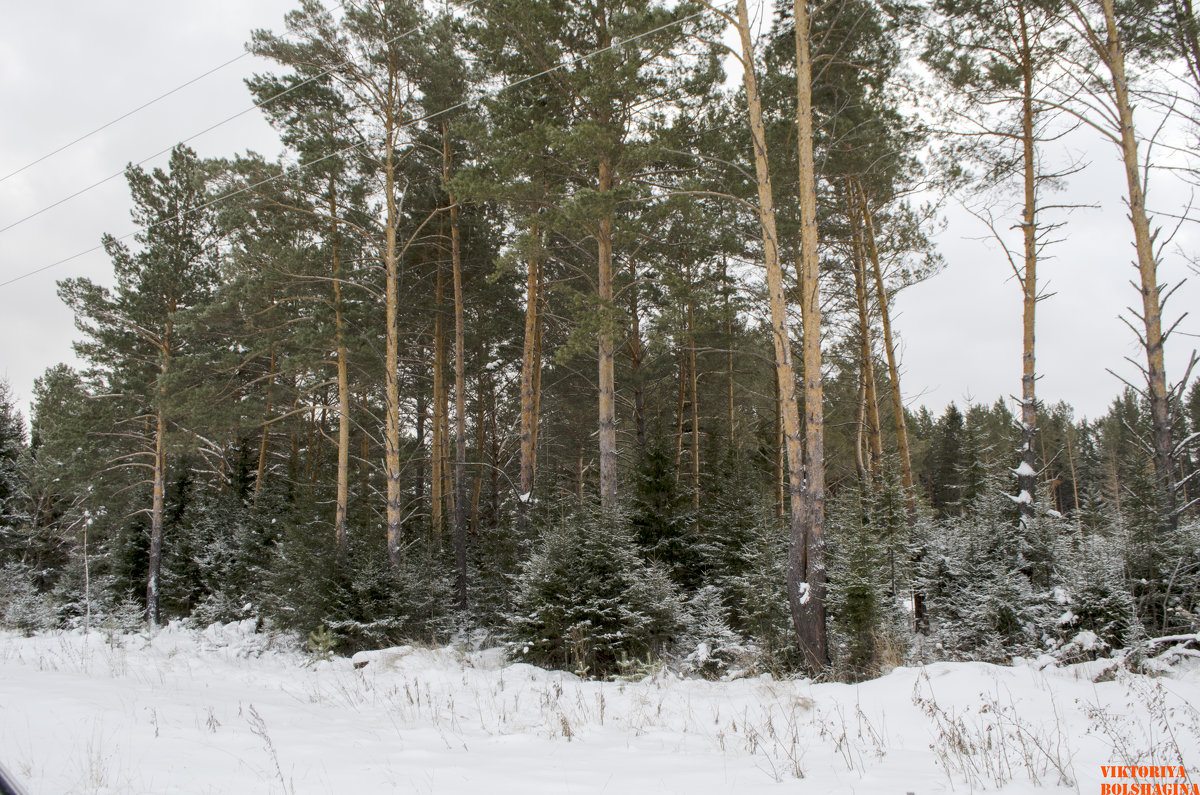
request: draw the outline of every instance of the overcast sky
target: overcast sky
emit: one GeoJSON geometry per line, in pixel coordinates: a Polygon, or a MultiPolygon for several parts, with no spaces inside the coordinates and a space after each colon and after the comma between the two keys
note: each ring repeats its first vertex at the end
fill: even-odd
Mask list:
{"type": "MultiPolygon", "coordinates": [[[[5,3],[5,23],[0,29],[0,177],[243,52],[243,46],[253,28],[280,29],[291,0],[106,0],[102,3],[45,0],[35,3],[5,3]]],[[[1040,305],[1038,323],[1039,395],[1047,402],[1065,400],[1086,416],[1101,415],[1121,386],[1106,367],[1134,380],[1138,373],[1122,357],[1142,355],[1131,332],[1117,319],[1124,307],[1139,297],[1131,286],[1132,234],[1122,203],[1124,180],[1115,149],[1080,137],[1070,143],[1092,163],[1055,202],[1099,204],[1100,208],[1073,213],[1040,273],[1055,296],[1040,305]]],[[[985,241],[986,228],[952,206],[938,244],[948,266],[940,275],[901,294],[895,325],[903,343],[903,386],[910,405],[924,404],[938,411],[950,401],[990,401],[1020,392],[1021,293],[998,247],[985,241]]],[[[242,78],[268,66],[247,56],[110,128],[0,183],[0,228],[5,226],[249,107],[250,99],[242,78]]],[[[7,377],[22,407],[31,399],[33,380],[53,363],[72,360],[71,343],[76,335],[71,314],[56,297],[55,281],[74,275],[111,283],[111,267],[103,251],[94,251],[0,290],[0,376],[7,377]]],[[[132,231],[126,182],[120,177],[0,234],[0,282],[96,246],[104,232],[120,235],[132,231]]],[[[272,157],[279,149],[276,136],[255,110],[188,143],[203,156],[224,156],[250,148],[272,157]]],[[[1151,205],[1178,211],[1189,193],[1167,176],[1150,184],[1151,205]]],[[[1168,376],[1178,378],[1198,339],[1180,334],[1168,348],[1168,376]]],[[[1200,305],[1199,277],[1172,299],[1173,314],[1200,305]]],[[[1189,272],[1182,258],[1173,253],[1162,262],[1161,280],[1172,283],[1189,272]]],[[[1178,248],[1196,254],[1200,235],[1188,228],[1177,237],[1178,248]]],[[[1181,331],[1200,332],[1196,318],[1187,319],[1181,331]]],[[[166,162],[164,154],[147,163],[148,168],[166,162]]]]}

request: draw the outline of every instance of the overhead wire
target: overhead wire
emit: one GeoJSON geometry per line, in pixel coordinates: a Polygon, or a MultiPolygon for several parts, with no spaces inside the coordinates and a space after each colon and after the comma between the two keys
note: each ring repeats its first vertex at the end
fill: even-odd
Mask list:
{"type": "MultiPolygon", "coordinates": [[[[503,85],[489,95],[493,97],[544,76],[579,63],[598,55],[694,19],[705,14],[703,10],[669,22],[647,31],[619,40],[615,40],[607,46],[590,52],[503,85]]],[[[218,197],[188,210],[149,224],[144,229],[149,229],[187,216],[282,178],[330,159],[341,156],[365,146],[369,141],[362,141],[315,159],[288,167],[277,174],[218,197]]],[[[24,273],[0,283],[2,288],[102,249],[104,243],[24,273]]],[[[472,97],[436,111],[409,120],[397,126],[399,131],[420,123],[434,119],[477,102],[481,97],[472,97]]],[[[113,239],[118,242],[129,239],[143,230],[135,230],[113,239]]]]}
{"type": "MultiPolygon", "coordinates": [[[[180,84],[160,95],[81,135],[51,151],[0,177],[1,183],[103,131],[116,124],[144,110],[211,75],[233,64],[250,55],[249,50],[244,52],[180,84]]],[[[348,0],[344,0],[330,11],[335,11],[344,6],[348,0]]]]}
{"type": "MultiPolygon", "coordinates": [[[[240,111],[140,160],[133,165],[140,167],[181,145],[194,140],[254,110],[259,109],[282,97],[332,73],[345,64],[340,63],[322,72],[316,74],[240,111]]],[[[29,214],[1,228],[1,234],[45,213],[125,174],[127,169],[122,169],[99,180],[29,214]]],[[[385,47],[420,30],[420,26],[408,30],[380,45],[385,47]]],[[[336,9],[345,6],[348,0],[344,0],[336,9]]]]}
{"type": "Polygon", "coordinates": [[[84,134],[33,160],[0,178],[1,183],[91,137],[170,96],[212,74],[248,56],[250,52],[243,53],[187,81],[84,134]]]}

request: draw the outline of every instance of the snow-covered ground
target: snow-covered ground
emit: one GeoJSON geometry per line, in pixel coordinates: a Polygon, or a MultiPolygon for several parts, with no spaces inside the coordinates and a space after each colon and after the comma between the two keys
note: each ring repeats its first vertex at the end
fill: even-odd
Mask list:
{"type": "Polygon", "coordinates": [[[1031,663],[1008,668],[970,662],[907,668],[859,685],[779,681],[764,677],[725,682],[681,680],[664,671],[637,682],[596,682],[505,661],[499,650],[395,649],[317,663],[282,640],[254,634],[250,622],[194,630],[173,624],[154,635],[107,636],[103,633],[0,634],[0,759],[34,793],[522,793],[780,793],[784,792],[917,793],[990,790],[1101,793],[1102,765],[1182,764],[1200,782],[1200,666],[1193,662],[1155,679],[1120,672],[1103,674],[1104,661],[1062,668],[1031,663]]]}

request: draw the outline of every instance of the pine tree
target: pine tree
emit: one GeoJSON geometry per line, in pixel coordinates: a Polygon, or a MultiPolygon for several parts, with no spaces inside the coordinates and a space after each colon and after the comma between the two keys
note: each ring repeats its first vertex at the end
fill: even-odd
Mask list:
{"type": "Polygon", "coordinates": [[[168,170],[154,169],[150,174],[135,166],[125,171],[134,203],[132,215],[139,228],[136,251],[108,235],[103,244],[113,262],[117,284],[111,291],[83,278],[60,282],[59,294],[75,313],[77,325],[90,339],[76,344],[77,353],[90,362],[111,392],[128,400],[131,412],[120,418],[114,432],[134,440],[134,449],[120,460],[102,464],[141,467],[150,470],[150,536],[146,592],[147,616],[152,626],[160,621],[160,580],[162,564],[169,451],[178,401],[186,393],[184,360],[194,341],[179,331],[185,313],[209,301],[218,278],[217,228],[212,210],[207,207],[214,194],[214,167],[181,145],[172,151],[168,170]]]}
{"type": "Polygon", "coordinates": [[[617,505],[619,481],[615,368],[621,314],[615,302],[622,229],[617,227],[621,206],[635,195],[637,179],[652,163],[653,148],[645,138],[652,116],[645,111],[663,91],[673,91],[679,104],[698,102],[715,79],[712,59],[691,57],[700,24],[688,3],[671,9],[651,0],[610,0],[583,7],[561,2],[533,4],[507,0],[473,8],[480,21],[478,37],[501,75],[511,81],[548,71],[542,99],[530,92],[517,96],[526,100],[519,106],[538,114],[536,132],[524,140],[535,147],[529,154],[540,159],[552,151],[573,188],[560,198],[550,217],[559,232],[576,242],[588,240],[588,274],[594,261],[595,278],[577,298],[590,315],[576,336],[574,353],[581,353],[585,344],[594,343],[597,359],[598,442],[600,494],[605,508],[617,505]],[[573,61],[571,69],[556,68],[573,61]]]}

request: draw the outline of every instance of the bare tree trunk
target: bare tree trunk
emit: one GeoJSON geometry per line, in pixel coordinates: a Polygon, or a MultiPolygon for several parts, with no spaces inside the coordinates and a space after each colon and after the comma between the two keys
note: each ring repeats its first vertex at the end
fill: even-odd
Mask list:
{"type": "Polygon", "coordinates": [[[774,423],[775,450],[774,459],[774,498],[776,510],[776,516],[782,517],[788,512],[787,487],[788,480],[787,469],[787,442],[785,434],[783,419],[783,409],[778,378],[773,380],[775,404],[774,423]]]}
{"type": "Polygon", "coordinates": [[[500,508],[500,474],[501,448],[500,437],[497,427],[497,402],[495,377],[490,369],[487,373],[487,392],[488,400],[487,431],[490,442],[488,446],[489,452],[490,496],[490,505],[489,527],[493,529],[498,527],[501,519],[500,508]]]}
{"type": "Polygon", "coordinates": [[[805,427],[805,476],[804,525],[802,534],[793,534],[789,556],[789,601],[803,656],[810,671],[816,673],[829,664],[826,623],[826,590],[824,520],[825,486],[822,358],[821,341],[822,329],[816,208],[816,176],[813,152],[813,114],[811,93],[812,67],[809,49],[809,22],[807,0],[794,0],[794,11],[797,73],[797,106],[802,267],[800,276],[804,363],[805,427]]]}
{"type": "MultiPolygon", "coordinates": [[[[466,473],[465,378],[465,340],[459,208],[452,195],[448,195],[450,202],[451,251],[455,332],[455,392],[454,539],[456,570],[456,593],[459,610],[466,610],[468,602],[467,561],[466,551],[467,539],[467,477],[466,473]]],[[[450,177],[451,155],[448,124],[442,121],[443,152],[443,179],[448,182],[450,177]]]]}
{"type": "Polygon", "coordinates": [[[486,431],[487,415],[489,408],[484,399],[487,377],[487,369],[480,369],[477,379],[476,422],[476,457],[478,462],[474,467],[475,476],[472,482],[471,503],[469,522],[469,531],[472,538],[477,537],[479,529],[480,509],[484,475],[484,468],[483,463],[485,446],[487,442],[486,431]]]}
{"type": "MultiPolygon", "coordinates": [[[[147,595],[147,615],[151,628],[156,628],[160,622],[160,583],[163,537],[166,456],[165,446],[166,424],[164,411],[160,408],[156,413],[155,422],[155,444],[153,470],[151,518],[151,533],[148,564],[147,595]]],[[[165,359],[161,371],[166,372],[165,359]]]]}
{"type": "Polygon", "coordinates": [[[1079,501],[1078,482],[1073,451],[1074,444],[1073,439],[1073,431],[1071,423],[1068,421],[1065,428],[1065,434],[1069,466],[1072,480],[1072,488],[1073,508],[1077,516],[1080,506],[1079,501]]]}
{"type": "Polygon", "coordinates": [[[332,222],[331,249],[332,256],[337,378],[338,414],[337,485],[335,512],[335,537],[338,557],[345,555],[348,540],[347,531],[350,431],[350,399],[345,322],[343,312],[341,274],[340,237],[337,219],[337,202],[334,181],[330,179],[329,209],[332,222]]]}
{"type": "Polygon", "coordinates": [[[401,509],[399,362],[397,229],[400,219],[397,203],[394,154],[396,129],[395,120],[390,113],[386,119],[385,194],[386,213],[384,262],[385,266],[385,318],[386,328],[385,371],[385,420],[384,455],[386,488],[387,553],[389,562],[394,568],[403,564],[402,516],[401,509]]]}
{"type": "Polygon", "coordinates": [[[1137,264],[1141,285],[1142,309],[1140,316],[1145,330],[1141,340],[1147,356],[1146,374],[1153,436],[1153,459],[1157,488],[1163,501],[1166,526],[1174,530],[1177,524],[1174,468],[1172,464],[1172,430],[1170,424],[1170,397],[1166,379],[1164,353],[1165,336],[1162,329],[1162,303],[1157,275],[1157,263],[1154,250],[1154,236],[1151,231],[1140,173],[1140,165],[1123,52],[1115,14],[1114,0],[1100,0],[1107,35],[1103,57],[1113,79],[1114,97],[1120,125],[1120,142],[1127,180],[1129,217],[1134,229],[1137,264]]]}
{"type": "Polygon", "coordinates": [[[735,379],[733,347],[733,327],[734,317],[731,305],[731,297],[732,287],[728,279],[727,265],[723,255],[721,273],[724,290],[724,310],[726,322],[726,349],[727,409],[727,425],[728,443],[731,454],[735,449],[736,444],[735,423],[735,379]]]}
{"type": "Polygon", "coordinates": [[[692,288],[692,264],[689,260],[687,268],[688,296],[686,307],[686,317],[688,348],[689,382],[691,405],[691,454],[694,522],[696,531],[699,532],[700,524],[700,478],[701,462],[700,439],[700,417],[699,413],[697,359],[694,320],[694,305],[691,292],[692,288]]]}
{"type": "MultiPolygon", "coordinates": [[[[416,444],[420,453],[417,458],[415,470],[414,487],[418,505],[423,504],[425,493],[425,459],[424,454],[426,438],[426,423],[427,401],[425,389],[418,389],[416,393],[415,420],[416,444]]],[[[425,359],[425,349],[423,345],[418,348],[418,358],[424,365],[425,359]]]]}
{"type": "Polygon", "coordinates": [[[864,495],[872,488],[873,484],[871,473],[867,468],[864,447],[865,438],[864,429],[867,421],[866,416],[866,381],[860,359],[858,385],[856,399],[855,439],[854,443],[855,467],[861,490],[864,495]]]}
{"type": "Polygon", "coordinates": [[[1022,149],[1024,196],[1023,231],[1024,263],[1021,281],[1023,296],[1022,416],[1021,463],[1017,471],[1019,495],[1018,504],[1022,525],[1028,525],[1035,512],[1037,465],[1034,446],[1037,430],[1037,414],[1035,352],[1035,322],[1037,297],[1037,180],[1034,141],[1033,66],[1024,6],[1018,3],[1022,76],[1022,149]]]}
{"type": "MultiPolygon", "coordinates": [[[[598,336],[598,397],[600,465],[600,494],[602,510],[607,511],[615,508],[618,492],[617,451],[615,406],[614,345],[609,315],[612,308],[614,292],[613,253],[613,215],[607,212],[599,222],[596,235],[598,251],[598,297],[605,320],[598,336]]],[[[613,189],[613,173],[611,159],[606,155],[600,158],[597,189],[602,196],[613,189]]]]}
{"type": "Polygon", "coordinates": [[[274,384],[276,360],[274,344],[270,345],[268,376],[267,380],[265,406],[259,453],[256,470],[255,485],[252,502],[253,506],[257,507],[258,501],[265,478],[269,439],[270,416],[272,409],[272,397],[274,384]]]}
{"type": "Polygon", "coordinates": [[[435,292],[434,349],[432,384],[433,397],[432,416],[431,476],[431,515],[432,531],[435,538],[442,533],[444,521],[446,452],[444,442],[446,434],[448,396],[445,384],[445,367],[448,356],[445,336],[443,303],[444,299],[443,269],[439,258],[437,269],[435,292]]]}
{"type": "Polygon", "coordinates": [[[852,253],[851,258],[854,270],[856,304],[858,313],[860,346],[859,353],[862,384],[862,416],[859,423],[865,422],[867,439],[870,453],[869,464],[865,469],[872,481],[877,482],[882,470],[882,443],[870,319],[870,304],[866,281],[866,263],[865,244],[863,240],[864,226],[860,211],[852,191],[848,202],[849,214],[853,228],[852,253]]]}
{"type": "Polygon", "coordinates": [[[859,182],[857,189],[865,227],[866,250],[871,262],[877,295],[890,381],[892,402],[902,480],[910,522],[915,519],[916,509],[910,451],[893,333],[891,328],[889,298],[884,284],[874,229],[873,216],[864,190],[859,182]]]}
{"type": "MultiPolygon", "coordinates": [[[[782,268],[780,260],[773,195],[764,125],[755,69],[746,0],[737,0],[737,24],[741,46],[745,87],[755,163],[760,225],[762,234],[779,398],[778,404],[787,456],[792,550],[789,556],[788,586],[789,602],[793,607],[806,596],[799,593],[799,579],[806,570],[803,539],[805,530],[804,481],[799,410],[797,401],[782,268]]],[[[813,650],[804,648],[806,664],[813,662],[813,650]]]]}
{"type": "Polygon", "coordinates": [[[677,366],[677,395],[676,418],[675,451],[674,464],[676,484],[680,482],[682,470],[682,461],[684,430],[684,419],[687,390],[687,362],[685,353],[681,347],[676,350],[677,366]]]}
{"type": "Polygon", "coordinates": [[[523,533],[526,528],[534,486],[535,470],[535,442],[538,419],[537,408],[537,389],[541,364],[538,346],[538,337],[542,320],[539,309],[542,281],[542,232],[535,222],[530,230],[535,251],[529,258],[526,289],[525,325],[521,375],[520,477],[520,493],[518,497],[518,518],[519,528],[523,533]]]}

